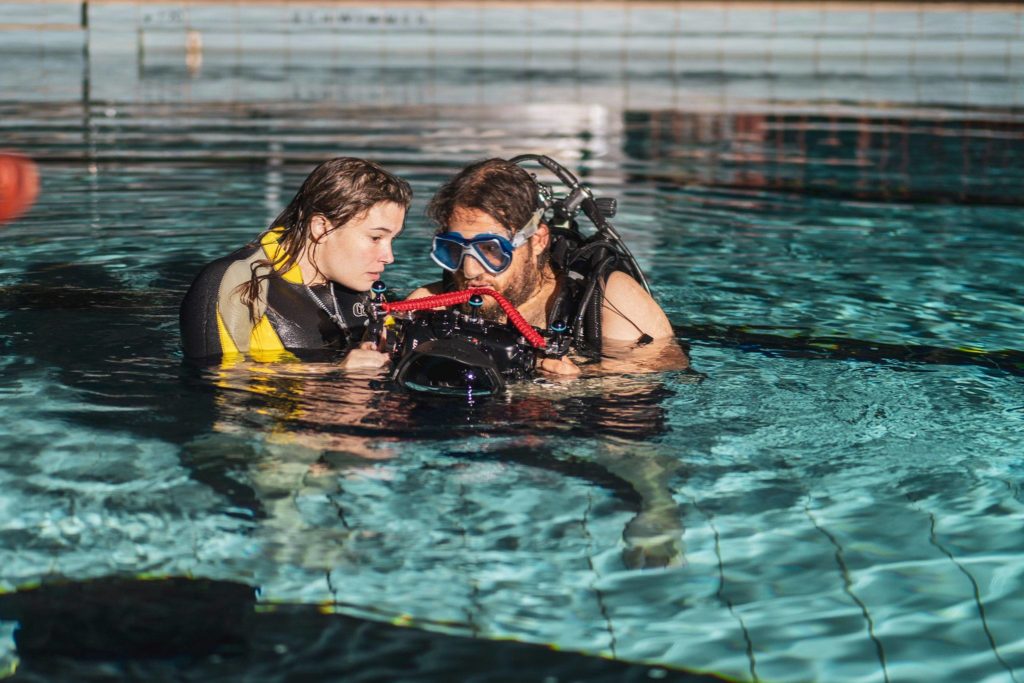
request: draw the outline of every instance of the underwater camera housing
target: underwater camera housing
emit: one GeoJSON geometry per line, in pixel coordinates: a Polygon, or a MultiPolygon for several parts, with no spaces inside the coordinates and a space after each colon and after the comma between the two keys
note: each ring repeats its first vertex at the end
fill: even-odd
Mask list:
{"type": "Polygon", "coordinates": [[[506,325],[484,321],[455,310],[417,312],[398,326],[395,348],[392,352],[393,366],[392,380],[404,388],[435,393],[465,395],[482,395],[500,393],[508,382],[527,379],[533,376],[536,353],[517,330],[506,325]]]}
{"type": "MultiPolygon", "coordinates": [[[[370,305],[370,324],[367,337],[378,342],[391,357],[393,368],[390,379],[398,387],[414,391],[468,397],[501,393],[508,382],[530,379],[533,375],[538,354],[562,356],[566,352],[569,340],[562,334],[549,332],[546,338],[529,325],[512,309],[508,322],[499,323],[482,319],[477,312],[484,301],[480,293],[491,290],[469,290],[463,292],[398,303],[386,303],[380,298],[370,305]],[[431,300],[428,307],[448,298],[441,306],[450,306],[460,300],[469,304],[471,312],[466,313],[451,307],[401,310],[404,305],[431,300]]],[[[374,291],[384,292],[384,283],[375,283],[374,291]]],[[[503,305],[512,306],[491,291],[503,305]]]]}

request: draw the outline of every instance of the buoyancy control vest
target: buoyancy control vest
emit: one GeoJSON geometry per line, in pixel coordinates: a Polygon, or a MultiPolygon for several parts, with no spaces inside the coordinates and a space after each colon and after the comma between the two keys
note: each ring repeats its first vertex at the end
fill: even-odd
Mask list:
{"type": "Polygon", "coordinates": [[[589,355],[597,355],[601,353],[603,332],[602,321],[605,286],[610,275],[617,270],[635,278],[630,262],[624,258],[618,242],[600,232],[584,238],[576,228],[549,228],[552,236],[550,259],[555,272],[561,275],[562,284],[557,293],[549,314],[548,323],[549,328],[557,321],[564,322],[578,352],[589,355]]]}
{"type": "Polygon", "coordinates": [[[207,265],[194,280],[181,305],[180,322],[182,346],[185,357],[194,361],[247,355],[257,360],[274,360],[323,357],[346,349],[361,338],[367,319],[366,305],[367,295],[335,284],[306,287],[298,264],[261,281],[253,317],[241,296],[241,286],[249,282],[254,268],[267,268],[256,264],[265,259],[278,264],[283,256],[278,242],[282,229],[266,232],[258,244],[252,244],[207,265]],[[333,312],[337,302],[338,322],[327,312],[333,312]]]}

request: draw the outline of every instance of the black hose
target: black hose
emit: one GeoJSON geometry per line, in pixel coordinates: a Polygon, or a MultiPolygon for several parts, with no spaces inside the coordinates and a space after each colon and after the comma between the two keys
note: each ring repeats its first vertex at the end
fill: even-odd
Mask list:
{"type": "Polygon", "coordinates": [[[601,213],[588,190],[582,188],[578,177],[567,168],[548,156],[535,154],[523,154],[512,158],[510,162],[518,164],[528,161],[533,161],[546,168],[553,173],[569,188],[571,192],[582,191],[586,192],[586,196],[580,204],[579,208],[584,213],[599,232],[608,235],[615,244],[624,258],[632,276],[641,284],[647,293],[651,294],[650,287],[644,274],[635,258],[612,225],[601,213]]]}
{"type": "Polygon", "coordinates": [[[549,157],[544,155],[530,154],[524,154],[511,158],[510,163],[521,164],[525,161],[534,161],[548,169],[553,173],[566,185],[575,190],[579,185],[579,180],[570,170],[549,157]]]}
{"type": "Polygon", "coordinates": [[[602,325],[603,305],[604,297],[602,288],[598,287],[595,291],[595,294],[591,301],[587,311],[585,324],[587,333],[596,346],[593,350],[599,352],[601,351],[603,337],[602,332],[602,325]]]}
{"type": "Polygon", "coordinates": [[[595,265],[592,275],[579,301],[579,306],[574,325],[574,340],[577,346],[590,346],[600,352],[602,327],[603,285],[608,273],[613,269],[619,256],[613,251],[595,265]],[[586,343],[588,339],[593,340],[591,344],[586,343]]]}

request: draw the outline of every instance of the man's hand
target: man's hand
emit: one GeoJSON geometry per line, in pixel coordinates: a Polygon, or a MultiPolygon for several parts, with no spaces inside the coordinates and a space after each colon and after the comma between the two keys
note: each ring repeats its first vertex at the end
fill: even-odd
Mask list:
{"type": "Polygon", "coordinates": [[[559,358],[543,357],[536,364],[537,370],[551,375],[568,376],[578,376],[581,372],[580,368],[571,360],[566,357],[559,358]]]}
{"type": "Polygon", "coordinates": [[[388,355],[376,350],[376,345],[372,342],[367,341],[352,349],[340,363],[340,367],[345,371],[375,370],[383,367],[388,364],[390,359],[388,355]]]}

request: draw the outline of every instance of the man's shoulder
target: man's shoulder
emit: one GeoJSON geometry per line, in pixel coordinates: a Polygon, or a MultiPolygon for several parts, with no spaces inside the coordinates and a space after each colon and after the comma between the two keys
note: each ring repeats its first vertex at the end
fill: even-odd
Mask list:
{"type": "Polygon", "coordinates": [[[640,283],[630,275],[621,271],[613,271],[608,277],[606,281],[606,292],[610,292],[627,296],[647,296],[646,291],[640,283]]]}
{"type": "Polygon", "coordinates": [[[616,271],[611,274],[607,281],[604,294],[603,334],[607,338],[627,340],[636,338],[637,333],[645,334],[656,339],[673,335],[672,328],[664,312],[641,284],[627,273],[616,271]]]}

